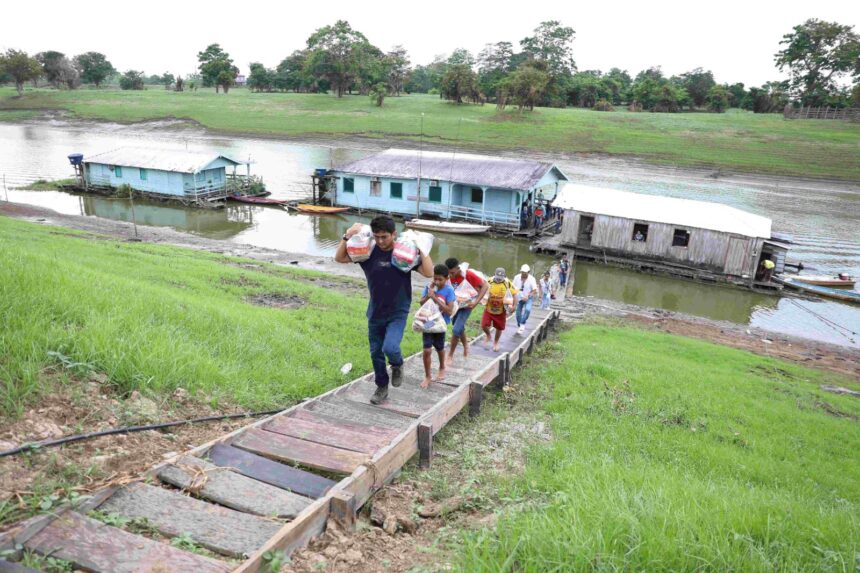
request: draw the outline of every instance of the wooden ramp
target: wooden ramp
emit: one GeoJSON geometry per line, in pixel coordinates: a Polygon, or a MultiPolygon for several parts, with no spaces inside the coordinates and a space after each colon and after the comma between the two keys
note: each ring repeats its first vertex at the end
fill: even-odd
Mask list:
{"type": "MultiPolygon", "coordinates": [[[[76,507],[63,506],[53,514],[35,517],[0,535],[0,551],[19,547],[72,562],[75,567],[98,573],[255,572],[264,565],[263,554],[271,551],[292,552],[323,532],[330,518],[348,530],[354,526],[356,511],[416,453],[423,468],[430,464],[433,436],[467,405],[472,416],[479,412],[483,389],[489,383],[507,384],[511,369],[540,342],[559,316],[559,311],[534,309],[525,334],[517,334],[515,324],[503,332],[498,353],[474,343],[468,360],[459,353],[445,380],[426,389],[418,387],[424,376],[420,353],[406,359],[402,386],[390,389],[388,402],[376,407],[368,402],[375,388],[371,374],[177,456],[149,470],[138,483],[106,488],[76,507]],[[211,551],[218,558],[203,556],[103,523],[88,515],[92,511],[145,521],[164,538],[181,537],[211,551]]],[[[0,560],[0,571],[27,571],[17,565],[0,560]]]]}

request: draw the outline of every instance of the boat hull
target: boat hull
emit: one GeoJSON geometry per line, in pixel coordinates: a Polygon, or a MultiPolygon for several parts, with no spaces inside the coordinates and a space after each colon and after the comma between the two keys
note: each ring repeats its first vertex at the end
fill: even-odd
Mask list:
{"type": "Polygon", "coordinates": [[[284,205],[288,202],[285,200],[273,199],[261,197],[245,196],[227,196],[228,200],[249,204],[262,205],[271,205],[275,206],[284,205]]]}
{"type": "Polygon", "coordinates": [[[345,212],[349,210],[349,207],[334,207],[315,205],[303,204],[299,204],[294,207],[299,212],[309,214],[336,214],[345,212]]]}
{"type": "Polygon", "coordinates": [[[790,278],[795,281],[818,286],[837,287],[852,287],[856,284],[854,279],[841,279],[837,277],[817,276],[809,276],[798,275],[790,278]]]}
{"type": "Polygon", "coordinates": [[[475,225],[460,223],[452,223],[422,220],[413,220],[405,222],[407,228],[430,231],[457,234],[465,234],[469,235],[478,234],[483,234],[489,231],[490,227],[485,225],[475,225]]]}
{"type": "Polygon", "coordinates": [[[792,277],[788,278],[784,277],[773,277],[774,281],[782,284],[787,287],[803,292],[845,302],[860,304],[860,292],[842,290],[823,286],[808,284],[796,280],[792,277]]]}

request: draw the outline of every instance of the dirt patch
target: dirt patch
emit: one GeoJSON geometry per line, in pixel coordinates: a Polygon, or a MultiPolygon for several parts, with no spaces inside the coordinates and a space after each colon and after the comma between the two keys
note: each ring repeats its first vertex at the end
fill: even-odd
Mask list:
{"type": "Polygon", "coordinates": [[[259,306],[261,306],[287,310],[300,308],[306,304],[305,299],[296,295],[289,295],[281,293],[266,293],[245,297],[246,302],[259,306]]]}
{"type": "Polygon", "coordinates": [[[857,416],[840,410],[831,404],[823,401],[815,401],[815,407],[822,410],[833,417],[850,419],[854,421],[860,420],[857,416]]]}

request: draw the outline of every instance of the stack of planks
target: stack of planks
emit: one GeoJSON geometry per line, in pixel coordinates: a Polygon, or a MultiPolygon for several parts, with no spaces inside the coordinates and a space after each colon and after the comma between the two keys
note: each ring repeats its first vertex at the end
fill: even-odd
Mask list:
{"type": "MultiPolygon", "coordinates": [[[[531,329],[521,336],[505,330],[500,353],[493,353],[476,345],[468,359],[460,358],[448,371],[447,379],[422,390],[423,368],[419,354],[406,360],[402,386],[391,389],[389,401],[377,407],[367,402],[375,387],[370,374],[278,414],[245,427],[152,468],[139,482],[107,488],[75,507],[64,507],[53,514],[33,518],[0,535],[0,551],[20,548],[73,563],[75,567],[100,573],[179,572],[213,573],[258,571],[264,564],[264,555],[271,551],[291,552],[322,532],[330,518],[347,528],[354,526],[355,512],[416,453],[425,467],[432,457],[432,436],[468,404],[472,415],[478,414],[483,387],[495,380],[504,385],[512,368],[544,338],[558,311],[534,310],[531,329]],[[111,523],[145,520],[150,536],[130,532],[92,517],[91,511],[98,510],[98,516],[118,516],[111,523]],[[178,537],[210,551],[205,555],[181,549],[164,540],[178,537]]],[[[18,565],[0,561],[0,571],[27,571],[18,565]]]]}

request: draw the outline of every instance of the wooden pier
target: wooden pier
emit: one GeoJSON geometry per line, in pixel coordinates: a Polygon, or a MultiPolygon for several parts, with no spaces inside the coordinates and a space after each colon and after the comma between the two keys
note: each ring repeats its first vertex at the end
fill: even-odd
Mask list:
{"type": "MultiPolygon", "coordinates": [[[[265,418],[153,467],[137,482],[106,488],[76,506],[63,506],[51,514],[34,517],[0,535],[0,551],[24,549],[73,563],[75,567],[98,573],[188,572],[207,573],[248,573],[261,570],[270,551],[289,554],[325,531],[330,519],[346,530],[354,528],[357,511],[417,453],[421,468],[431,464],[434,435],[466,406],[472,416],[479,414],[484,388],[490,384],[507,385],[512,369],[543,340],[560,315],[558,310],[533,309],[526,332],[520,335],[512,325],[503,332],[498,353],[473,343],[468,360],[459,353],[444,382],[435,382],[428,390],[419,389],[424,370],[419,353],[406,359],[402,386],[390,389],[389,400],[377,407],[367,402],[375,387],[372,373],[270,417],[265,418]],[[182,536],[230,561],[204,556],[109,525],[87,515],[94,510],[128,519],[146,519],[149,526],[166,538],[182,536]]],[[[16,564],[0,561],[0,571],[30,571],[16,564]]]]}

